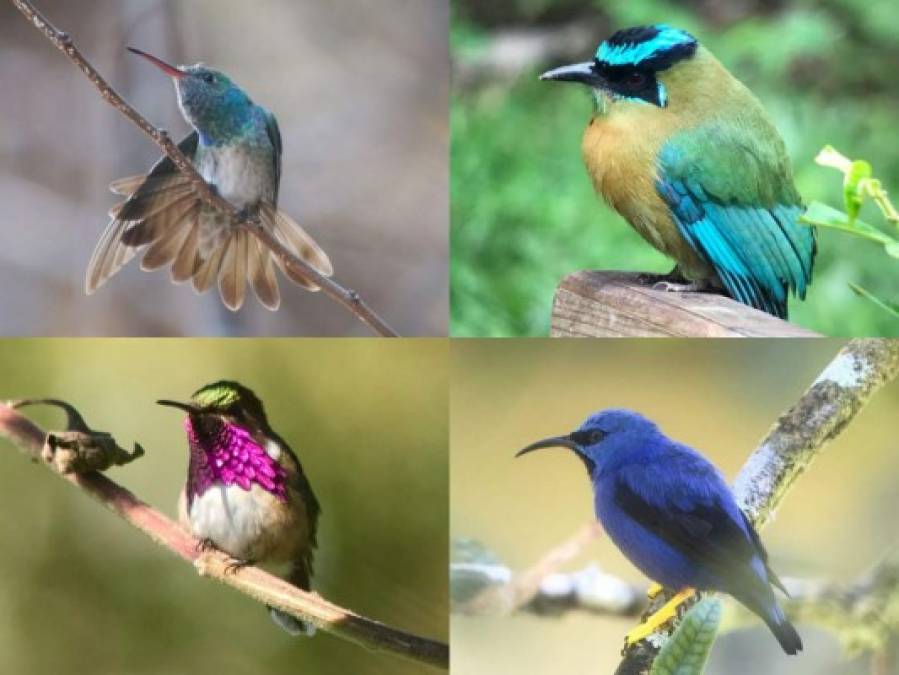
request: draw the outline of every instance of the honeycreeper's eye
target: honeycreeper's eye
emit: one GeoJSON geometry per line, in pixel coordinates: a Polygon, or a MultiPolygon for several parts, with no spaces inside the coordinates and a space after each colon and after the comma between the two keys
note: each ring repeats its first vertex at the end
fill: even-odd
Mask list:
{"type": "Polygon", "coordinates": [[[592,430],[588,435],[587,439],[589,444],[599,443],[606,435],[605,431],[597,430],[592,430]]]}

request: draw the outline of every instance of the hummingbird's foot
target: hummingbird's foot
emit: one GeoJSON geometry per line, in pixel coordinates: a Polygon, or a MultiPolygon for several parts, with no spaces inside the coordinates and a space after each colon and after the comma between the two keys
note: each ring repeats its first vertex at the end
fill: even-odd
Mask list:
{"type": "Polygon", "coordinates": [[[647,637],[679,616],[680,609],[684,603],[695,595],[696,591],[690,587],[679,592],[663,606],[644,621],[629,632],[626,637],[626,647],[629,647],[647,637]]]}
{"type": "Polygon", "coordinates": [[[248,566],[252,566],[254,562],[250,560],[243,560],[232,558],[226,565],[224,569],[224,575],[235,574],[243,568],[248,566]]]}
{"type": "Polygon", "coordinates": [[[210,538],[205,538],[199,540],[196,547],[199,553],[205,553],[212,550],[218,550],[215,544],[210,538]]]}

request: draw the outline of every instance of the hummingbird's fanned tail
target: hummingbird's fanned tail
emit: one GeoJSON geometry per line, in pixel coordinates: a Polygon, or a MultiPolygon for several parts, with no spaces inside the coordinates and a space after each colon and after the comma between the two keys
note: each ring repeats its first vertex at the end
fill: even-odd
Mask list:
{"type": "MultiPolygon", "coordinates": [[[[328,277],[333,274],[333,268],[327,255],[304,229],[286,213],[268,204],[263,204],[260,213],[263,225],[273,233],[281,243],[324,276],[328,277]]],[[[287,277],[296,283],[312,291],[320,290],[318,286],[281,263],[280,259],[275,259],[278,266],[287,277]]]]}

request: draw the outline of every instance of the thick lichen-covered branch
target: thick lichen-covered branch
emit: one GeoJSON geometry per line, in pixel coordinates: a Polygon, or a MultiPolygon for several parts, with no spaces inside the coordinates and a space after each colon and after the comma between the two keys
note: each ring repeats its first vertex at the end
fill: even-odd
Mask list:
{"type": "Polygon", "coordinates": [[[401,631],[338,606],[311,592],[306,592],[253,566],[233,570],[233,560],[219,551],[200,552],[198,541],[170,519],[98,471],[61,473],[44,451],[48,435],[12,407],[0,404],[0,436],[9,440],[34,461],[42,463],[59,476],[81,489],[136,528],[184,560],[195,565],[201,574],[217,580],[267,605],[276,607],[335,636],[375,650],[387,651],[419,662],[445,669],[449,667],[449,648],[446,644],[401,631]]]}
{"type": "MultiPolygon", "coordinates": [[[[759,530],[771,520],[777,508],[800,476],[807,470],[824,446],[840,434],[876,392],[899,373],[899,339],[857,339],[849,342],[823,371],[794,406],[782,414],[741,470],[734,484],[734,492],[738,502],[759,530]]],[[[676,620],[635,645],[626,648],[616,674],[621,675],[647,674],[661,646],[676,627],[676,620]]],[[[650,611],[655,611],[666,599],[665,593],[650,604],[650,611]]]]}
{"type": "Polygon", "coordinates": [[[246,229],[279,258],[282,263],[294,273],[318,286],[325,294],[345,307],[378,334],[387,337],[396,337],[397,333],[375,312],[366,304],[355,290],[345,288],[332,279],[323,275],[288,249],[252,214],[242,213],[216,192],[202,177],[165,131],[155,127],[113,89],[79,50],[70,35],[57,29],[27,0],[10,0],[23,16],[76,65],[94,86],[102,98],[108,102],[154,141],[174,164],[189,180],[197,195],[207,204],[227,215],[238,226],[246,229]]]}

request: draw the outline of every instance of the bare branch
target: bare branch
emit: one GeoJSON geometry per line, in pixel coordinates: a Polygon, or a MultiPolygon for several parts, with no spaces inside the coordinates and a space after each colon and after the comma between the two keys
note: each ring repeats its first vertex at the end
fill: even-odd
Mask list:
{"type": "Polygon", "coordinates": [[[101,96],[153,140],[181,172],[187,177],[198,196],[207,204],[221,212],[227,214],[232,221],[249,232],[274,253],[284,265],[298,275],[320,287],[325,294],[345,307],[381,337],[398,337],[397,333],[376,313],[365,303],[356,291],[345,288],[331,278],[325,276],[290,251],[267,230],[263,226],[257,216],[241,213],[211,188],[170,138],[166,131],[155,127],[130,105],[106,82],[75,45],[70,35],[57,29],[27,0],[11,0],[12,4],[55,46],[60,50],[78,67],[94,86],[101,96]]]}
{"type": "MultiPolygon", "coordinates": [[[[811,464],[826,444],[841,433],[876,391],[899,374],[899,339],[856,339],[849,342],[837,355],[795,405],[781,416],[743,467],[734,483],[734,492],[738,502],[759,530],[769,522],[776,509],[797,480],[811,464]]],[[[625,649],[622,661],[616,671],[618,675],[642,675],[648,673],[661,646],[674,630],[679,621],[673,621],[644,640],[625,649]]],[[[667,601],[667,594],[663,594],[650,604],[650,611],[654,611],[667,601]]]]}
{"type": "Polygon", "coordinates": [[[249,566],[233,571],[229,568],[230,557],[218,551],[199,553],[197,540],[171,520],[101,473],[59,473],[54,466],[42,461],[42,450],[47,434],[14,409],[0,404],[0,435],[10,440],[34,461],[44,463],[50,470],[81,489],[153,540],[186,561],[194,564],[201,574],[217,580],[267,605],[276,607],[324,631],[374,650],[382,650],[446,670],[449,666],[449,648],[447,644],[407,633],[362,616],[329,602],[315,593],[304,591],[253,566],[249,566]]]}

